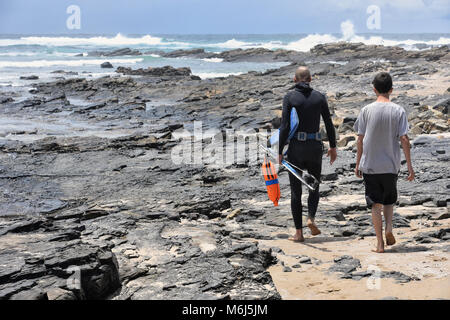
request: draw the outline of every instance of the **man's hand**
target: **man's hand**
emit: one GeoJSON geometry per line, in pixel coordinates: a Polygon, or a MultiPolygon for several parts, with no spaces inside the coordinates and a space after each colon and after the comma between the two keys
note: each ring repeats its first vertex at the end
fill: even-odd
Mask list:
{"type": "Polygon", "coordinates": [[[358,164],[357,166],[356,164],[355,170],[355,174],[358,178],[362,178],[363,177],[358,164]]]}
{"type": "Polygon", "coordinates": [[[409,174],[409,175],[407,179],[407,181],[411,181],[410,182],[414,180],[415,178],[415,173],[412,167],[410,167],[408,168],[409,174]]]}
{"type": "Polygon", "coordinates": [[[411,146],[410,147],[409,137],[406,135],[400,137],[401,144],[405,157],[408,167],[409,175],[407,179],[407,181],[413,181],[415,178],[415,173],[412,166],[410,150],[411,146]]]}
{"type": "Polygon", "coordinates": [[[337,153],[336,148],[331,148],[328,150],[327,157],[330,157],[330,165],[332,165],[335,161],[337,158],[337,153]]]}
{"type": "Polygon", "coordinates": [[[278,158],[278,164],[281,164],[283,160],[283,156],[281,153],[278,158]]]}

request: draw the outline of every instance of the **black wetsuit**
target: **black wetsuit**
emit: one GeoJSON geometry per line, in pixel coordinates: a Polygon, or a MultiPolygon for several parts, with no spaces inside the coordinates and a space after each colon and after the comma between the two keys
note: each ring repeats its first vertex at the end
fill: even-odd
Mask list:
{"type": "MultiPolygon", "coordinates": [[[[282,120],[280,129],[279,148],[280,155],[288,139],[290,128],[290,116],[292,108],[295,107],[299,118],[299,124],[297,132],[315,133],[319,132],[320,126],[320,116],[323,118],[331,148],[336,148],[336,136],[327,101],[324,95],[310,87],[309,83],[301,82],[296,84],[294,90],[287,93],[284,99],[283,104],[282,120]]],[[[320,181],[323,151],[323,142],[315,140],[300,141],[295,138],[290,141],[287,157],[289,161],[296,166],[306,170],[320,181]]],[[[291,174],[289,174],[291,189],[291,207],[296,229],[302,229],[302,205],[301,201],[302,191],[302,185],[300,181],[291,174]]],[[[319,187],[314,191],[310,191],[308,201],[308,216],[314,218],[317,210],[319,199],[319,187]]]]}

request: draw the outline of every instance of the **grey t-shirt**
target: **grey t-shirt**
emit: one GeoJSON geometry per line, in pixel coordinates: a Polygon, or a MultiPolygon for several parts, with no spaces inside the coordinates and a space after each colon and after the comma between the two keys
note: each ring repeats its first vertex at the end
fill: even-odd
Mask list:
{"type": "Polygon", "coordinates": [[[363,144],[363,152],[360,164],[360,169],[363,173],[370,174],[380,174],[389,173],[398,174],[401,163],[401,158],[399,140],[401,136],[407,135],[409,127],[406,112],[401,106],[391,102],[387,103],[375,102],[364,107],[361,111],[355,124],[354,128],[358,135],[364,135],[363,144]]]}

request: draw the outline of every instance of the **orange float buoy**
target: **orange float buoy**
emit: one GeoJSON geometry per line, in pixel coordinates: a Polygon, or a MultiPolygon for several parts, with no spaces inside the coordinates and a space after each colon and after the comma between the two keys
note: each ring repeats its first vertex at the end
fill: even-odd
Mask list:
{"type": "Polygon", "coordinates": [[[278,206],[278,202],[280,199],[281,195],[279,183],[277,175],[275,168],[275,165],[270,161],[266,157],[263,163],[262,168],[262,172],[264,176],[267,188],[268,195],[270,200],[274,202],[274,206],[278,206]]]}

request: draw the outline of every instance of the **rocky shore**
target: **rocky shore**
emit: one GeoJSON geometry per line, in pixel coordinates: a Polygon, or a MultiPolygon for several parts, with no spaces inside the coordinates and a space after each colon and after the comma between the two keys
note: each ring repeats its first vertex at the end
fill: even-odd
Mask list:
{"type": "MultiPolygon", "coordinates": [[[[206,53],[203,49],[165,53],[173,57],[219,58],[228,61],[288,61],[290,65],[279,69],[205,80],[192,76],[189,68],[152,68],[141,70],[118,67],[115,75],[91,80],[79,76],[66,79],[64,70],[57,70],[62,79],[52,82],[36,82],[28,93],[2,90],[0,101],[0,299],[253,299],[450,298],[450,259],[449,168],[450,142],[448,112],[450,100],[450,49],[445,47],[421,51],[406,51],[400,48],[339,43],[317,46],[307,53],[264,49],[234,50],[217,54],[206,53]],[[242,160],[234,146],[234,139],[224,139],[223,152],[235,160],[224,164],[212,161],[206,153],[199,164],[173,163],[173,151],[187,143],[182,137],[186,130],[192,133],[194,121],[201,121],[204,131],[215,130],[224,138],[232,130],[254,134],[275,128],[279,121],[282,97],[291,87],[294,68],[307,63],[314,75],[312,87],[327,94],[339,140],[339,158],[332,168],[324,160],[318,220],[323,235],[300,244],[292,244],[286,239],[293,226],[290,210],[287,172],[280,172],[282,200],[278,209],[268,200],[259,165],[250,153],[242,160]],[[354,177],[355,137],[352,127],[360,109],[375,99],[370,84],[375,73],[384,70],[393,74],[395,90],[393,101],[403,106],[408,112],[411,128],[413,162],[417,173],[417,182],[405,182],[406,168],[402,168],[399,181],[400,199],[393,218],[399,242],[383,256],[370,254],[370,244],[375,241],[370,215],[365,206],[362,181],[354,177]],[[367,290],[366,281],[377,271],[384,290],[367,290]]],[[[204,139],[199,146],[207,147],[215,139],[204,139]]],[[[120,54],[138,55],[142,53],[123,49],[120,54]]],[[[95,52],[100,56],[113,56],[120,53],[95,52]]]]}

